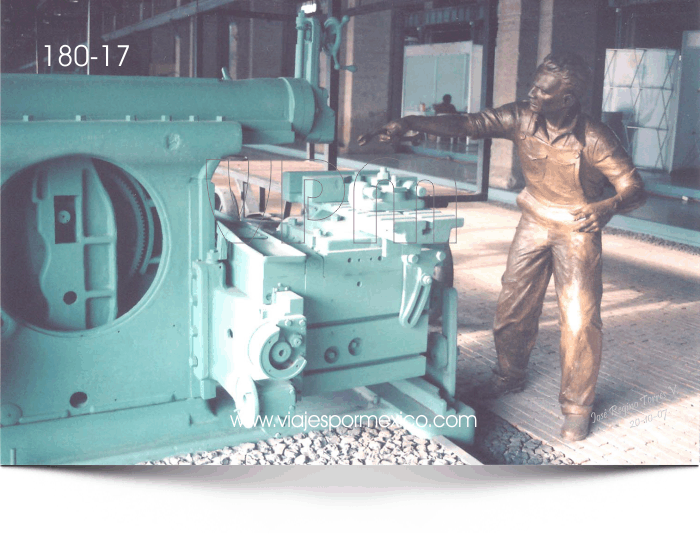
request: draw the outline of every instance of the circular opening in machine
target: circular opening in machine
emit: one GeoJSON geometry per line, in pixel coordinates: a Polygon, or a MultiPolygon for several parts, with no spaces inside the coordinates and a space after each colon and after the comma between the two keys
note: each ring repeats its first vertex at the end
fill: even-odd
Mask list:
{"type": "Polygon", "coordinates": [[[76,392],[70,396],[70,405],[75,408],[79,408],[85,405],[88,399],[87,393],[81,392],[76,392]]]}
{"type": "Polygon", "coordinates": [[[163,238],[160,218],[149,194],[135,178],[116,165],[99,159],[82,156],[68,156],[50,160],[28,167],[11,177],[2,188],[1,200],[2,282],[2,308],[15,317],[29,324],[49,330],[67,332],[91,329],[109,324],[135,307],[149,289],[156,277],[163,247],[163,238]]]}
{"type": "Polygon", "coordinates": [[[339,349],[335,346],[331,346],[333,347],[330,347],[325,351],[324,358],[328,363],[334,363],[338,360],[339,356],[339,349]]]}

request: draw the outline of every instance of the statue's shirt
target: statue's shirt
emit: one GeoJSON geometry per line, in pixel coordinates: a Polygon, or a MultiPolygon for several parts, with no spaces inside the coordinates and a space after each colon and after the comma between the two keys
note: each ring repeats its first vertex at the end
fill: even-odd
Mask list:
{"type": "Polygon", "coordinates": [[[517,102],[465,116],[472,138],[503,138],[512,140],[517,148],[526,187],[518,198],[518,203],[524,212],[529,212],[546,222],[556,222],[573,225],[572,209],[603,199],[604,189],[608,182],[614,187],[625,212],[643,204],[643,182],[631,160],[612,131],[606,126],[582,113],[579,107],[572,108],[562,130],[558,132],[548,132],[544,117],[530,109],[527,102],[517,102]]]}

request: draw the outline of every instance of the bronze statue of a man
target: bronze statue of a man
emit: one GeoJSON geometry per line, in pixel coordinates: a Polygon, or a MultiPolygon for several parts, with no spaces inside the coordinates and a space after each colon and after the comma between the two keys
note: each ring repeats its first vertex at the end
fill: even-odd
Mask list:
{"type": "MultiPolygon", "coordinates": [[[[602,292],[601,231],[614,214],[631,211],[645,202],[644,185],[630,158],[608,127],[582,113],[580,105],[591,71],[577,54],[549,54],[538,68],[528,101],[516,102],[475,114],[432,117],[410,116],[388,123],[378,133],[380,141],[388,141],[411,130],[442,136],[510,139],[517,147],[526,186],[516,200],[523,213],[510,248],[494,323],[494,336],[498,362],[493,380],[484,391],[486,395],[494,396],[523,390],[529,357],[535,342],[546,289],[553,273],[560,312],[562,377],[559,399],[565,419],[561,435],[567,440],[581,440],[587,436],[601,358],[602,342],[601,302],[602,292]],[[609,182],[617,192],[612,198],[603,198],[604,187],[609,182]]],[[[364,135],[360,143],[369,140],[364,135]]]]}

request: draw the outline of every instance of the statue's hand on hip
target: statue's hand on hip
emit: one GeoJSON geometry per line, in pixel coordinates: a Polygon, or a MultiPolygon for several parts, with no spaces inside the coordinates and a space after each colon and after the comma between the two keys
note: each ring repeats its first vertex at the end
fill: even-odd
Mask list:
{"type": "Polygon", "coordinates": [[[574,229],[579,232],[596,232],[601,230],[608,223],[615,213],[615,203],[610,198],[603,201],[588,204],[571,212],[578,224],[574,229]]]}

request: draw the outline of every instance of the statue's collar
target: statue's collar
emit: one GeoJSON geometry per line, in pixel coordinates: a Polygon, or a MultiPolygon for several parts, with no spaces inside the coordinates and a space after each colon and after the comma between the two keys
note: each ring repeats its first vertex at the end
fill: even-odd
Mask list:
{"type": "MultiPolygon", "coordinates": [[[[563,130],[556,135],[554,139],[549,139],[550,143],[554,143],[558,139],[569,134],[574,135],[581,144],[585,146],[584,122],[580,104],[578,103],[571,107],[567,116],[563,130]]],[[[528,128],[528,135],[535,135],[538,130],[542,130],[546,139],[550,137],[547,131],[546,121],[543,115],[539,113],[533,113],[528,128]]]]}

